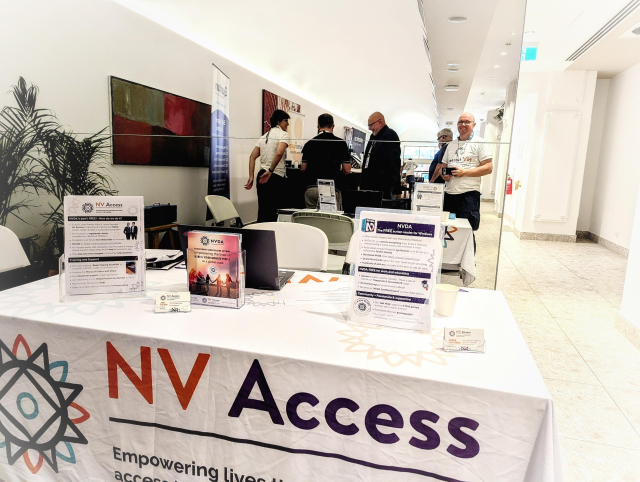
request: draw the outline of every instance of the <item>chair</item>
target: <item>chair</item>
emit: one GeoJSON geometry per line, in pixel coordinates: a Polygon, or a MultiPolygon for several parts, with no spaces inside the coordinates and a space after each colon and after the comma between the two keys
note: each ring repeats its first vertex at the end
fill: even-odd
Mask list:
{"type": "Polygon", "coordinates": [[[243,227],[242,221],[235,207],[231,201],[225,197],[214,195],[205,195],[205,201],[213,217],[216,224],[229,220],[234,220],[236,227],[243,227]]]}
{"type": "Polygon", "coordinates": [[[351,271],[351,266],[355,263],[357,247],[358,236],[358,232],[354,232],[349,244],[344,261],[341,273],[345,275],[349,275],[351,271]]]}
{"type": "Polygon", "coordinates": [[[320,229],[310,226],[299,224],[280,222],[270,222],[247,225],[243,229],[252,229],[269,230],[275,232],[278,263],[279,269],[288,269],[314,271],[327,271],[328,243],[327,237],[320,229]]]}
{"type": "Polygon", "coordinates": [[[352,219],[347,216],[332,213],[299,211],[292,214],[291,219],[292,223],[304,224],[315,227],[321,230],[326,234],[328,241],[330,250],[337,250],[346,251],[350,240],[354,231],[354,223],[352,219]]]}
{"type": "Polygon", "coordinates": [[[5,272],[19,268],[30,266],[29,260],[18,237],[9,229],[3,226],[0,226],[0,244],[3,248],[3,252],[0,258],[0,272],[5,272]]]}

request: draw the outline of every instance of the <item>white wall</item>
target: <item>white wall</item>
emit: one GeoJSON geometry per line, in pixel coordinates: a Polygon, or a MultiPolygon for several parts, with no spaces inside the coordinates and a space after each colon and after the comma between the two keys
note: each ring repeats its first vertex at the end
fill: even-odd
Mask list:
{"type": "Polygon", "coordinates": [[[631,249],[631,233],[636,203],[636,196],[640,182],[640,158],[633,147],[639,134],[638,125],[638,114],[640,110],[640,63],[610,79],[606,111],[602,134],[602,140],[592,205],[592,211],[588,231],[625,248],[631,249]]]}
{"type": "Polygon", "coordinates": [[[637,192],[637,200],[635,204],[635,213],[632,230],[625,282],[620,312],[623,317],[634,325],[636,329],[636,333],[640,334],[640,296],[637,295],[640,293],[640,188],[637,192]]]}
{"type": "MultiPolygon", "coordinates": [[[[212,103],[212,62],[230,77],[230,137],[253,139],[231,141],[231,197],[244,221],[254,220],[257,213],[256,190],[244,191],[243,186],[247,179],[249,154],[261,134],[262,106],[262,89],[266,89],[300,104],[305,118],[305,138],[315,136],[317,116],[326,111],[216,54],[113,2],[90,0],[58,0],[51,2],[23,0],[19,2],[3,2],[0,20],[0,57],[2,61],[0,72],[0,106],[15,104],[8,92],[21,76],[41,89],[37,106],[54,110],[60,122],[77,133],[94,133],[110,125],[108,76],[112,75],[199,101],[212,103]]],[[[111,165],[112,176],[121,195],[144,195],[145,203],[168,202],[178,205],[178,221],[186,223],[204,223],[206,209],[203,198],[206,194],[208,173],[207,168],[191,168],[111,165]]],[[[8,226],[20,236],[46,233],[37,209],[32,214],[20,212],[34,227],[11,219],[8,226]]],[[[336,134],[342,138],[345,121],[336,117],[336,134]]],[[[39,204],[46,206],[46,200],[38,200],[39,204]]],[[[256,44],[257,49],[269,47],[256,44]]]]}
{"type": "MultiPolygon", "coordinates": [[[[518,98],[532,94],[538,95],[528,172],[522,172],[523,193],[518,193],[518,213],[522,209],[521,223],[516,222],[516,227],[520,232],[572,236],[576,235],[576,230],[591,121],[591,117],[597,73],[584,71],[560,72],[521,72],[518,87],[518,98]]],[[[511,159],[518,153],[511,149],[511,159]]]]}
{"type": "MultiPolygon", "coordinates": [[[[601,152],[602,136],[605,123],[606,111],[610,80],[608,79],[599,79],[596,83],[592,113],[590,134],[585,165],[580,208],[577,226],[577,231],[589,231],[591,222],[592,210],[598,175],[598,169],[601,152]]],[[[610,144],[604,143],[606,147],[610,144]]]]}

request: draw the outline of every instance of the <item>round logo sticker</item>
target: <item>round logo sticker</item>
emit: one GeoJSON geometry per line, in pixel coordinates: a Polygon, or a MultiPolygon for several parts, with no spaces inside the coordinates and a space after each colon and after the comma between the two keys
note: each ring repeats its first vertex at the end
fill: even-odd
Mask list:
{"type": "Polygon", "coordinates": [[[371,305],[369,301],[365,299],[361,298],[357,299],[354,303],[354,311],[357,315],[364,316],[368,315],[370,313],[371,309],[371,305]]]}
{"type": "Polygon", "coordinates": [[[210,275],[216,275],[218,271],[216,266],[212,265],[213,266],[209,266],[208,271],[210,275]]]}
{"type": "Polygon", "coordinates": [[[160,299],[163,301],[166,300],[166,296],[165,295],[161,295],[160,299]]]}
{"type": "Polygon", "coordinates": [[[455,336],[455,331],[451,330],[449,332],[450,337],[451,336],[455,336]]]}

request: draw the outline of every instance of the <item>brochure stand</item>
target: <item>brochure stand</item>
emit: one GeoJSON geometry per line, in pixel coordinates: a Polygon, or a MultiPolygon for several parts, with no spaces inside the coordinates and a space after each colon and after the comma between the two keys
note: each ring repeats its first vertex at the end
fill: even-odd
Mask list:
{"type": "Polygon", "coordinates": [[[87,299],[133,298],[146,297],[146,265],[144,249],[144,199],[140,196],[64,196],[64,212],[65,246],[59,262],[60,302],[87,299]]]}
{"type": "Polygon", "coordinates": [[[432,183],[416,183],[412,203],[412,211],[422,214],[435,215],[439,215],[443,211],[444,189],[444,184],[432,183]]]}
{"type": "Polygon", "coordinates": [[[318,179],[319,211],[324,212],[337,213],[337,202],[335,186],[335,180],[330,180],[318,179]]]}
{"type": "Polygon", "coordinates": [[[435,300],[434,287],[439,282],[442,258],[443,231],[439,216],[428,216],[412,214],[398,214],[398,210],[366,210],[361,212],[361,218],[356,223],[358,227],[357,250],[351,270],[349,311],[348,323],[368,324],[417,331],[430,332],[435,300]]]}
{"type": "MultiPolygon", "coordinates": [[[[230,262],[227,271],[209,269],[203,270],[187,263],[188,283],[192,304],[215,307],[240,308],[244,306],[245,300],[245,281],[246,251],[242,251],[240,256],[235,260],[230,262]]],[[[189,254],[187,249],[187,259],[194,259],[189,254]]]]}

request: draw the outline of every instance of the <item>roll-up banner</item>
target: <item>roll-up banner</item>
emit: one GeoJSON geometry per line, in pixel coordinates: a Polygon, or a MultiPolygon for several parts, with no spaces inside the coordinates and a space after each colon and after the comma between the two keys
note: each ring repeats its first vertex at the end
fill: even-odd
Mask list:
{"type": "MultiPolygon", "coordinates": [[[[230,197],[229,162],[230,157],[229,136],[229,79],[217,66],[213,65],[213,88],[211,122],[211,145],[208,190],[208,194],[230,197]]],[[[207,210],[207,220],[211,218],[211,214],[207,210]]]]}

